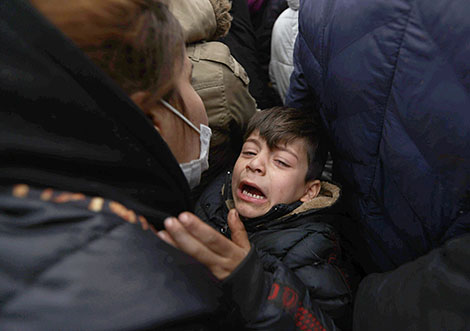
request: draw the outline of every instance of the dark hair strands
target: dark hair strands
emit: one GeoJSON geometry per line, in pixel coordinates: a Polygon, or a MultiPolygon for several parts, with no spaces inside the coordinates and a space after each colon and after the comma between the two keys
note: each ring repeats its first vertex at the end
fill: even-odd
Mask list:
{"type": "Polygon", "coordinates": [[[266,140],[267,145],[271,149],[282,144],[288,144],[297,139],[304,139],[306,146],[308,162],[308,169],[305,180],[307,181],[319,178],[326,162],[327,148],[323,131],[319,118],[313,114],[303,110],[285,107],[274,107],[257,112],[251,119],[245,135],[245,139],[255,131],[259,131],[259,135],[266,140]]]}

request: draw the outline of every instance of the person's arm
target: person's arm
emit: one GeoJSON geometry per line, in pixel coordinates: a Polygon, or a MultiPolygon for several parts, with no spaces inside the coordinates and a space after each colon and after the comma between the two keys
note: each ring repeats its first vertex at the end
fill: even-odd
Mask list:
{"type": "Polygon", "coordinates": [[[470,326],[470,233],[451,240],[442,247],[433,250],[429,253],[392,271],[380,274],[372,274],[363,279],[355,299],[354,318],[354,330],[398,330],[402,329],[425,330],[468,330],[470,326]]]}
{"type": "MultiPolygon", "coordinates": [[[[287,92],[285,101],[285,105],[289,107],[310,110],[314,109],[315,101],[313,94],[309,87],[305,78],[301,62],[301,54],[304,50],[301,48],[302,38],[300,32],[297,36],[294,47],[294,69],[291,75],[290,80],[290,84],[287,92]]],[[[316,66],[319,68],[319,65],[316,66]]]]}
{"type": "Polygon", "coordinates": [[[229,223],[232,233],[232,242],[191,213],[183,213],[178,218],[172,218],[165,221],[166,230],[159,233],[160,237],[164,240],[187,253],[208,267],[216,277],[222,280],[222,287],[237,309],[245,324],[245,329],[260,330],[300,330],[304,327],[321,330],[336,330],[335,326],[329,317],[320,310],[317,305],[311,302],[309,292],[293,272],[278,260],[274,259],[268,263],[266,259],[260,260],[255,249],[250,245],[245,229],[236,212],[232,210],[229,214],[229,223]],[[265,271],[266,264],[271,263],[270,269],[265,271]]]}

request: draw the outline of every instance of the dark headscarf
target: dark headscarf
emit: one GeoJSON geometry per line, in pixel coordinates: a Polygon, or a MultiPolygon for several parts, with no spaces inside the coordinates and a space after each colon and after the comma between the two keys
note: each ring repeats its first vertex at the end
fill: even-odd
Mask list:
{"type": "Polygon", "coordinates": [[[1,0],[0,5],[0,142],[0,184],[23,183],[104,197],[118,201],[144,215],[160,229],[163,216],[176,213],[191,209],[188,185],[172,153],[149,121],[136,105],[69,40],[24,0],[1,0]]]}

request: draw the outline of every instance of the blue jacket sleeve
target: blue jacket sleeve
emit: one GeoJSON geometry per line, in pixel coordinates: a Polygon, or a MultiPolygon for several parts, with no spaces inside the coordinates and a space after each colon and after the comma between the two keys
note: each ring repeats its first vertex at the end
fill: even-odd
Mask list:
{"type": "Polygon", "coordinates": [[[285,105],[289,107],[305,109],[312,109],[314,105],[314,96],[307,83],[302,66],[301,62],[302,54],[301,56],[303,50],[301,45],[302,43],[302,37],[300,33],[297,36],[296,41],[294,47],[294,70],[290,78],[290,84],[287,93],[285,101],[285,105]]]}

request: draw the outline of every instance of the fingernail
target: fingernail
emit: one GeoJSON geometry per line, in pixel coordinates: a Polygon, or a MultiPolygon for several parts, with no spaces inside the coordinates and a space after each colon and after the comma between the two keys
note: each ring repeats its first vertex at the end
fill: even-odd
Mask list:
{"type": "Polygon", "coordinates": [[[163,231],[159,231],[158,233],[157,231],[157,235],[160,239],[165,240],[165,235],[163,231]]]}
{"type": "Polygon", "coordinates": [[[181,215],[180,213],[179,219],[181,222],[182,223],[185,225],[189,224],[190,220],[189,215],[186,213],[182,213],[181,215]]]}
{"type": "Polygon", "coordinates": [[[170,227],[172,226],[174,221],[173,220],[172,218],[166,218],[164,221],[164,226],[166,227],[170,227]]]}

